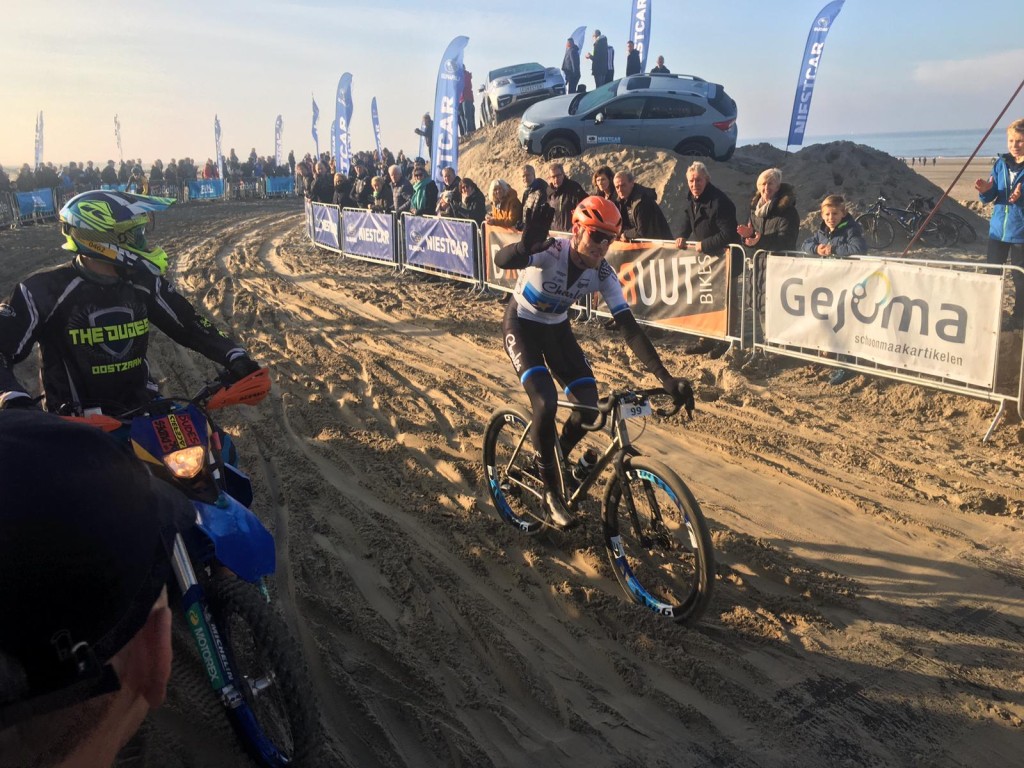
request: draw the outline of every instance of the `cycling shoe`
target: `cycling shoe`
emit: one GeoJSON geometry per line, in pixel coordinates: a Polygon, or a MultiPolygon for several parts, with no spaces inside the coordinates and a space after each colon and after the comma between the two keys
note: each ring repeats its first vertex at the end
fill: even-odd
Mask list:
{"type": "Polygon", "coordinates": [[[567,530],[577,526],[578,520],[567,508],[564,502],[558,494],[551,491],[546,491],[544,498],[544,504],[548,517],[548,522],[554,527],[560,530],[567,530]]]}

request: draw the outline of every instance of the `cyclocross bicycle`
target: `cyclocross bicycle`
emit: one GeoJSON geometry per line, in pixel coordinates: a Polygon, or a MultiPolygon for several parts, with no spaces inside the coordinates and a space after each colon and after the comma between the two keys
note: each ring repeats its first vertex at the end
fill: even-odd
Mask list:
{"type": "MultiPolygon", "coordinates": [[[[915,234],[927,216],[927,212],[922,212],[888,206],[886,198],[879,196],[875,204],[855,220],[862,229],[869,248],[876,250],[884,250],[891,245],[895,237],[895,225],[903,229],[909,239],[915,234]]],[[[944,247],[953,244],[956,240],[956,227],[952,223],[933,218],[919,236],[921,243],[928,246],[944,247]]]]}
{"type": "MultiPolygon", "coordinates": [[[[630,438],[628,422],[652,415],[650,397],[670,395],[659,389],[617,391],[599,402],[596,421],[586,429],[590,432],[606,432],[611,439],[588,474],[578,485],[572,479],[560,450],[556,450],[563,486],[561,490],[569,512],[577,512],[606,470],[611,470],[603,492],[603,539],[613,571],[621,587],[632,600],[679,623],[692,624],[701,617],[711,598],[715,571],[712,541],[700,506],[682,479],[664,464],[642,457],[630,438]]],[[[531,422],[519,409],[508,407],[499,409],[490,420],[484,439],[483,456],[490,497],[501,519],[530,536],[550,528],[543,499],[545,488],[536,465],[536,455],[529,437],[531,422]]],[[[594,412],[592,407],[560,400],[559,409],[594,412]]],[[[672,416],[682,407],[677,403],[672,410],[657,412],[659,416],[672,416]]]]}
{"type": "MultiPolygon", "coordinates": [[[[937,212],[935,216],[946,220],[953,224],[956,229],[957,242],[968,244],[974,242],[977,238],[976,230],[966,219],[954,213],[948,212],[937,212]]],[[[933,199],[919,196],[914,196],[908,206],[908,210],[922,212],[926,214],[936,207],[933,199]]]]}

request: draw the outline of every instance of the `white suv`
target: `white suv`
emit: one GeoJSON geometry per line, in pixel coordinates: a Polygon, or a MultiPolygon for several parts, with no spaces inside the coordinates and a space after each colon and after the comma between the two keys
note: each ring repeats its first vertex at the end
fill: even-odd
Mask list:
{"type": "Polygon", "coordinates": [[[565,93],[565,81],[560,68],[546,68],[535,62],[505,67],[490,71],[487,77],[487,82],[478,89],[483,95],[481,109],[481,120],[484,125],[495,125],[511,107],[565,93]]]}
{"type": "Polygon", "coordinates": [[[523,115],[518,135],[520,144],[530,153],[542,155],[547,159],[577,155],[586,149],[601,146],[638,146],[672,150],[680,154],[728,160],[735,150],[737,138],[737,105],[721,86],[690,75],[663,74],[641,74],[613,81],[587,93],[561,96],[530,107],[523,115]]]}

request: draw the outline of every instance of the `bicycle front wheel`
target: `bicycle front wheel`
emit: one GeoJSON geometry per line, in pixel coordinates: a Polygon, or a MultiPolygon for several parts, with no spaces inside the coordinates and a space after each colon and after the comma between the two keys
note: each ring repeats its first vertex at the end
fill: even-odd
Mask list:
{"type": "Polygon", "coordinates": [[[496,510],[503,520],[526,534],[533,535],[543,529],[546,513],[543,503],[544,486],[537,472],[534,460],[534,451],[529,438],[529,421],[523,413],[515,409],[508,408],[497,411],[491,419],[485,434],[483,449],[483,460],[489,495],[496,510]]]}
{"type": "Polygon", "coordinates": [[[712,542],[706,523],[697,501],[679,476],[661,463],[641,458],[628,458],[625,465],[626,488],[616,476],[610,483],[605,497],[604,526],[605,545],[616,577],[624,591],[636,602],[663,616],[684,624],[694,624],[705,611],[712,596],[715,568],[712,542]]]}
{"type": "Polygon", "coordinates": [[[875,250],[882,250],[888,248],[892,243],[895,237],[895,232],[891,222],[877,214],[863,214],[855,220],[860,225],[869,248],[875,250]]]}

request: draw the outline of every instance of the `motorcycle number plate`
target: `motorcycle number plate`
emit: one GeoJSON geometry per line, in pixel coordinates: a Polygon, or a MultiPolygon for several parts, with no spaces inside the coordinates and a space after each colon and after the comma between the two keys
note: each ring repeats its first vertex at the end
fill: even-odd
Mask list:
{"type": "Polygon", "coordinates": [[[186,414],[168,414],[170,415],[152,421],[154,431],[159,442],[162,451],[166,454],[201,443],[192,418],[186,414]]]}

